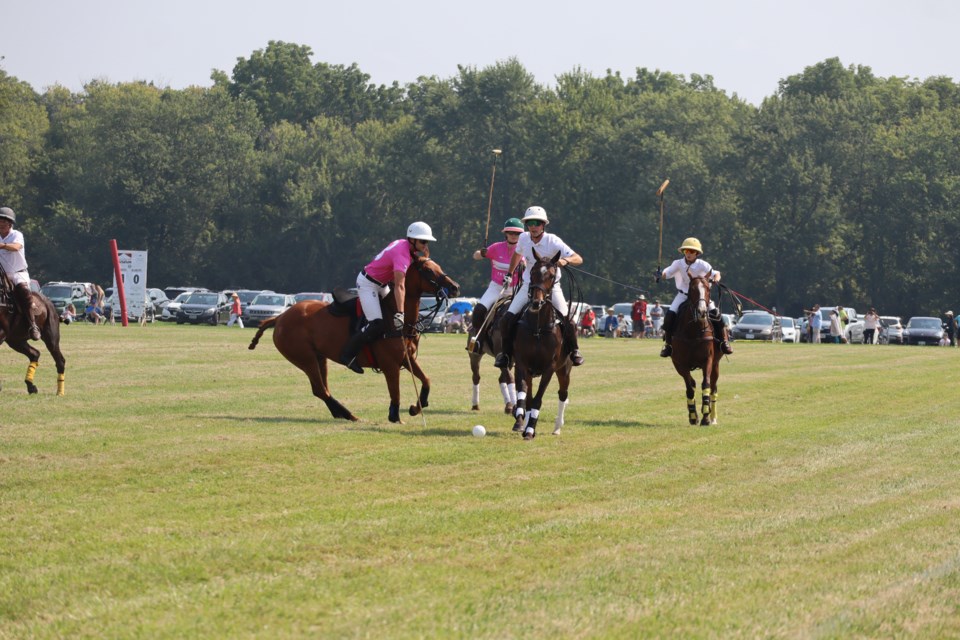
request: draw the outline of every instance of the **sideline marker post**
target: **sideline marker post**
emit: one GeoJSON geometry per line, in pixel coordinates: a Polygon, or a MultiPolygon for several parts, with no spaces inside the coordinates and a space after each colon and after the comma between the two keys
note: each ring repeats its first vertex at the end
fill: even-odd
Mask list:
{"type": "Polygon", "coordinates": [[[110,245],[115,277],[117,285],[116,293],[118,297],[118,301],[121,309],[121,318],[122,326],[127,327],[128,323],[124,285],[123,279],[120,267],[117,243],[115,239],[110,239],[110,245]]]}

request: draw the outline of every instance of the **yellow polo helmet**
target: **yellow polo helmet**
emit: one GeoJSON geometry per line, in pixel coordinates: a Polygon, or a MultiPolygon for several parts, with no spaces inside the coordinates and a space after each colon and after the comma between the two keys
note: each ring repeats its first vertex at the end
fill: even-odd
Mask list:
{"type": "Polygon", "coordinates": [[[682,254],[684,250],[688,249],[696,251],[700,254],[704,253],[703,252],[702,245],[698,239],[694,237],[686,238],[678,249],[682,254]]]}

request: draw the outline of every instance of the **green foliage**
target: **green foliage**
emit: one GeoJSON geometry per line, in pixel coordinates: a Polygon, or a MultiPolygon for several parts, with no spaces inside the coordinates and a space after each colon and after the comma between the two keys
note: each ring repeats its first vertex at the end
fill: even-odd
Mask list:
{"type": "Polygon", "coordinates": [[[676,257],[676,244],[691,234],[705,242],[707,257],[737,291],[794,315],[813,301],[834,300],[895,314],[938,314],[960,296],[960,282],[942,264],[960,249],[960,167],[955,150],[960,139],[960,86],[949,78],[878,78],[869,67],[826,59],[782,80],[758,109],[717,88],[711,76],[638,68],[632,78],[609,72],[599,78],[576,68],[557,77],[555,87],[544,87],[513,57],[485,68],[461,67],[452,78],[422,77],[406,86],[377,86],[357,67],[314,62],[307,46],[275,41],[237,61],[231,75],[215,70],[211,89],[166,90],[142,83],[90,84],[78,95],[56,86],[41,96],[0,70],[0,198],[22,211],[32,269],[42,278],[109,280],[106,241],[115,237],[123,247],[149,249],[151,282],[312,290],[351,284],[359,267],[417,218],[429,222],[440,239],[431,250],[473,295],[486,287],[487,271],[470,258],[483,242],[499,240],[498,225],[536,203],[549,210],[554,231],[586,258],[579,284],[591,303],[626,299],[651,286],[650,271],[676,257]],[[656,189],[667,178],[662,256],[656,189]],[[489,234],[486,223],[494,148],[504,152],[498,158],[489,234]]]}

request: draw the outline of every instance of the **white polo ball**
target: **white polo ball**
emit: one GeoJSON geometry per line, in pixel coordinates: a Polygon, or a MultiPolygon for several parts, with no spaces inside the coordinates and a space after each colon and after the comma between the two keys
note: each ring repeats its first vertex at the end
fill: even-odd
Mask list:
{"type": "Polygon", "coordinates": [[[482,425],[475,425],[472,430],[473,436],[480,438],[486,436],[486,428],[482,425]]]}

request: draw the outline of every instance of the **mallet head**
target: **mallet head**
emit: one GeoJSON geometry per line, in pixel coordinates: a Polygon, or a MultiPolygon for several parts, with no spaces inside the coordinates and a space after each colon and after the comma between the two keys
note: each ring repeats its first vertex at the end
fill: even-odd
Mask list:
{"type": "Polygon", "coordinates": [[[502,150],[500,149],[493,149],[492,152],[494,155],[498,156],[502,154],[502,150]]]}
{"type": "Polygon", "coordinates": [[[663,193],[669,184],[670,180],[666,179],[658,189],[656,193],[657,198],[658,197],[662,197],[663,193]]]}

